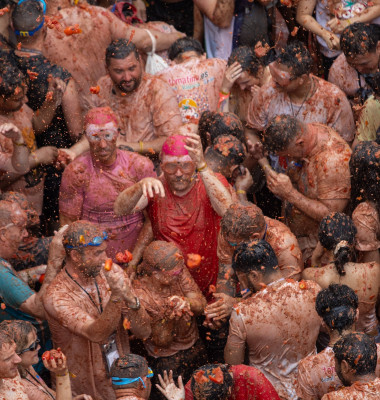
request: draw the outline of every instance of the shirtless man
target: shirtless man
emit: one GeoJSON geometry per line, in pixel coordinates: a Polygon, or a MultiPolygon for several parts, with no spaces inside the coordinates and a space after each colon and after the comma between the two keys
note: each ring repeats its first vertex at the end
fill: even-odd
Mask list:
{"type": "Polygon", "coordinates": [[[352,142],[356,130],[350,105],[344,93],[334,85],[311,74],[312,59],[310,54],[303,44],[296,42],[291,42],[269,67],[272,78],[270,82],[255,91],[249,108],[247,121],[250,128],[260,132],[266,129],[273,118],[278,115],[285,114],[298,119],[306,123],[320,123],[335,129],[346,142],[352,142]]]}
{"type": "Polygon", "coordinates": [[[219,301],[212,303],[206,308],[205,313],[208,318],[217,321],[227,317],[231,314],[233,305],[239,300],[235,298],[237,278],[232,268],[234,249],[243,242],[262,239],[267,241],[272,247],[278,260],[280,270],[284,278],[291,278],[298,280],[303,269],[302,256],[297,240],[288,227],[280,221],[264,216],[260,208],[251,203],[245,204],[233,203],[221,219],[221,228],[218,238],[218,246],[217,251],[219,263],[219,270],[216,291],[213,296],[219,301]]]}
{"type": "Polygon", "coordinates": [[[106,51],[106,62],[108,74],[97,82],[100,89],[99,94],[92,95],[91,104],[98,106],[110,106],[117,116],[122,139],[121,143],[142,154],[158,154],[166,138],[175,132],[182,125],[181,118],[174,91],[164,82],[156,77],[144,73],[140,55],[135,45],[124,39],[111,42],[106,51]]]}
{"type": "Polygon", "coordinates": [[[99,400],[115,400],[115,395],[106,372],[106,361],[109,369],[117,354],[129,354],[129,341],[126,329],[130,329],[138,337],[144,339],[150,335],[150,327],[148,317],[139,299],[135,295],[128,278],[118,265],[113,264],[110,271],[102,269],[106,258],[106,241],[107,235],[94,225],[86,221],[76,221],[69,226],[63,241],[66,253],[66,265],[50,285],[44,299],[44,304],[55,347],[60,347],[67,357],[72,379],[72,388],[74,393],[86,393],[99,400]],[[122,314],[126,320],[122,322],[122,314]]]}
{"type": "Polygon", "coordinates": [[[7,334],[5,329],[0,331],[0,400],[28,400],[28,396],[25,392],[20,379],[18,379],[18,372],[17,365],[21,362],[21,358],[16,353],[16,345],[12,338],[7,334]]]}
{"type": "Polygon", "coordinates": [[[203,112],[207,110],[216,112],[219,98],[219,92],[225,69],[225,62],[217,58],[207,59],[201,44],[193,38],[186,37],[177,40],[170,48],[168,55],[175,64],[166,69],[157,76],[166,81],[174,90],[177,96],[177,100],[181,113],[183,122],[187,122],[192,119],[198,120],[203,112]]]}
{"type": "Polygon", "coordinates": [[[268,169],[267,173],[267,184],[270,191],[285,202],[285,219],[286,223],[297,238],[302,252],[304,263],[308,260],[317,243],[317,234],[320,220],[332,211],[343,211],[347,205],[350,197],[350,178],[349,163],[351,151],[348,145],[337,133],[327,126],[312,123],[306,124],[289,115],[280,115],[273,119],[272,123],[264,133],[264,142],[267,149],[272,153],[294,159],[297,163],[292,169],[288,168],[287,175],[268,169]]]}
{"type": "MultiPolygon", "coordinates": [[[[336,342],[347,334],[355,331],[355,324],[358,318],[359,312],[358,307],[359,301],[354,291],[346,285],[336,284],[331,284],[328,288],[324,289],[318,293],[316,301],[316,309],[319,315],[323,320],[323,325],[327,330],[330,337],[328,347],[319,353],[308,357],[300,361],[298,368],[297,384],[296,388],[298,397],[303,400],[320,400],[326,393],[340,389],[343,385],[336,373],[334,358],[333,346],[336,342]]],[[[378,359],[377,377],[380,370],[380,359],[378,359]]],[[[380,351],[380,346],[378,346],[378,355],[380,351]]]]}
{"type": "MultiPolygon", "coordinates": [[[[134,281],[133,286],[138,297],[149,315],[151,328],[151,336],[143,343],[148,354],[148,361],[155,373],[163,374],[164,370],[172,370],[176,378],[180,375],[187,381],[195,369],[207,362],[205,348],[199,336],[196,317],[202,314],[206,304],[206,300],[184,264],[184,258],[179,249],[174,243],[161,241],[154,241],[145,249],[141,268],[145,274],[134,281]]],[[[156,376],[155,381],[159,383],[156,376]]]]}
{"type": "MultiPolygon", "coordinates": [[[[55,23],[47,23],[49,28],[45,28],[46,36],[44,42],[43,53],[51,62],[61,66],[69,71],[79,86],[80,93],[82,100],[90,95],[90,87],[95,86],[97,81],[106,74],[104,59],[106,47],[115,39],[126,39],[132,41],[142,51],[150,51],[152,46],[149,34],[143,29],[126,24],[109,11],[101,7],[89,5],[84,1],[76,6],[70,6],[68,1],[66,7],[62,4],[61,10],[50,19],[55,23]],[[64,32],[65,28],[76,25],[77,23],[82,33],[67,36],[64,32]]],[[[183,34],[177,33],[163,33],[151,30],[156,39],[156,50],[165,50],[183,34]]]]}
{"type": "Polygon", "coordinates": [[[340,379],[346,387],[346,388],[333,392],[324,395],[322,400],[344,400],[348,399],[363,400],[377,400],[380,396],[380,378],[376,378],[375,372],[377,360],[377,350],[375,341],[365,334],[356,332],[349,334],[342,338],[334,345],[335,363],[336,372],[340,379]]]}
{"type": "Polygon", "coordinates": [[[297,371],[298,363],[302,358],[315,353],[315,346],[320,326],[320,319],[315,310],[315,298],[320,289],[318,285],[311,281],[303,281],[299,282],[289,279],[285,280],[278,266],[278,262],[274,251],[267,242],[261,240],[241,244],[234,254],[233,268],[239,279],[240,284],[254,293],[251,297],[244,300],[235,306],[231,316],[228,340],[225,349],[225,362],[234,365],[241,364],[244,360],[246,346],[249,354],[249,365],[261,370],[274,387],[281,399],[297,399],[294,382],[297,371]]]}

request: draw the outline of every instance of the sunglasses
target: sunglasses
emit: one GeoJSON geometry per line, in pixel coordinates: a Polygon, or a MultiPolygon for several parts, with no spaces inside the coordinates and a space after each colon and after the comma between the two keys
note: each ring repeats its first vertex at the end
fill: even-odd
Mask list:
{"type": "Polygon", "coordinates": [[[104,231],[103,234],[103,236],[97,236],[93,238],[90,242],[86,243],[84,242],[84,238],[82,234],[79,239],[80,243],[81,244],[76,245],[72,245],[66,244],[65,245],[66,248],[71,249],[83,247],[93,246],[97,247],[101,245],[104,241],[108,239],[108,235],[106,231],[104,231]]]}
{"type": "Polygon", "coordinates": [[[167,173],[171,175],[175,174],[178,170],[179,169],[180,169],[182,173],[186,174],[193,173],[195,169],[195,164],[191,161],[188,161],[184,162],[168,162],[161,165],[162,170],[167,173]]]}
{"type": "Polygon", "coordinates": [[[27,352],[31,351],[35,351],[38,347],[40,342],[41,341],[37,338],[35,342],[34,342],[27,348],[17,353],[19,355],[20,355],[27,352]]]}

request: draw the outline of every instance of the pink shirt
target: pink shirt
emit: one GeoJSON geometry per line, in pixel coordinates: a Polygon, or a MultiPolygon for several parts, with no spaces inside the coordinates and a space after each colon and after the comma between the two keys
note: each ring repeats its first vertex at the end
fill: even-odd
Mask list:
{"type": "Polygon", "coordinates": [[[219,99],[219,94],[226,66],[225,61],[214,58],[204,60],[200,58],[191,58],[182,63],[176,64],[161,72],[158,76],[167,82],[174,90],[177,96],[177,102],[184,122],[191,118],[195,118],[199,119],[202,113],[207,110],[216,112],[219,99]]]}
{"type": "Polygon", "coordinates": [[[114,213],[113,208],[116,198],[122,191],[138,182],[145,177],[156,177],[152,162],[147,158],[132,152],[117,150],[117,159],[112,165],[106,166],[94,161],[90,152],[85,153],[68,165],[63,174],[61,185],[59,202],[60,212],[73,219],[85,219],[98,225],[108,232],[109,236],[107,254],[113,258],[118,251],[133,250],[139,233],[142,227],[144,218],[142,212],[131,215],[118,217],[114,213]]]}
{"type": "Polygon", "coordinates": [[[279,279],[234,307],[231,317],[227,346],[234,347],[248,346],[249,355],[249,364],[263,372],[266,377],[272,384],[280,396],[286,399],[297,400],[294,385],[298,364],[302,358],[315,353],[315,345],[321,323],[320,319],[315,310],[315,300],[320,288],[314,281],[305,281],[306,288],[301,288],[300,283],[290,279],[279,279]]]}
{"type": "Polygon", "coordinates": [[[118,126],[121,130],[121,134],[127,142],[149,141],[164,136],[169,136],[177,133],[177,129],[182,125],[182,122],[175,94],[166,82],[154,76],[144,73],[139,86],[135,91],[124,96],[116,95],[113,90],[113,84],[111,78],[107,75],[101,78],[98,82],[100,89],[99,95],[92,95],[90,101],[90,105],[94,107],[110,106],[117,116],[118,120],[118,126]]]}
{"type": "Polygon", "coordinates": [[[254,129],[261,131],[265,130],[268,125],[275,116],[282,114],[292,115],[301,121],[307,123],[318,123],[326,125],[332,128],[338,132],[342,138],[349,142],[354,139],[355,130],[355,126],[350,104],[345,95],[338,87],[324,80],[313,75],[311,75],[314,82],[314,92],[309,99],[302,104],[296,104],[291,102],[289,96],[283,91],[276,88],[273,80],[270,81],[261,88],[257,95],[253,96],[249,109],[247,121],[249,126],[254,129]]]}

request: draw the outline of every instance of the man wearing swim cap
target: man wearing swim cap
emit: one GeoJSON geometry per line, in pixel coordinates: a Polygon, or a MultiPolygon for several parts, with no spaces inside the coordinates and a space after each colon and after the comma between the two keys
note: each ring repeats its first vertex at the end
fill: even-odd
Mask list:
{"type": "Polygon", "coordinates": [[[188,254],[195,253],[202,257],[201,263],[190,269],[190,273],[206,298],[210,300],[212,296],[209,292],[209,287],[216,284],[218,269],[218,260],[216,252],[217,237],[219,229],[220,216],[224,214],[232,201],[228,183],[221,175],[213,173],[207,166],[204,160],[200,138],[197,134],[187,131],[186,136],[176,135],[169,137],[163,145],[161,153],[161,168],[163,172],[159,179],[151,178],[145,178],[120,194],[116,200],[114,208],[117,215],[127,215],[147,208],[152,225],[155,240],[173,241],[184,255],[186,264],[188,264],[188,254]]]}

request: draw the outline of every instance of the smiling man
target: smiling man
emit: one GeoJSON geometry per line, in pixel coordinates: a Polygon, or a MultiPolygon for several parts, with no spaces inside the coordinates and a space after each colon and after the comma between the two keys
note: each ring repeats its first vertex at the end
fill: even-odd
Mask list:
{"type": "Polygon", "coordinates": [[[148,159],[135,153],[117,149],[116,143],[119,137],[119,133],[116,116],[109,107],[91,109],[85,119],[85,135],[89,144],[90,151],[80,156],[67,167],[63,174],[60,193],[60,218],[63,225],[81,219],[90,221],[98,225],[102,230],[106,230],[110,237],[107,253],[110,257],[115,257],[116,253],[127,249],[133,251],[144,222],[144,217],[142,212],[129,216],[118,217],[113,213],[113,204],[120,192],[142,179],[148,177],[156,177],[152,162],[148,159]]]}
{"type": "Polygon", "coordinates": [[[25,394],[20,380],[15,379],[18,374],[17,365],[21,362],[21,358],[16,353],[16,344],[3,328],[0,332],[0,400],[28,400],[28,396],[25,394]]]}
{"type": "Polygon", "coordinates": [[[121,141],[136,151],[144,154],[159,153],[161,147],[167,136],[174,134],[176,129],[180,126],[182,122],[174,91],[163,81],[151,75],[144,73],[140,55],[135,45],[126,40],[121,39],[111,42],[106,51],[106,65],[108,74],[98,81],[99,93],[92,96],[91,103],[96,106],[110,106],[117,116],[119,126],[121,130],[121,141]]]}

